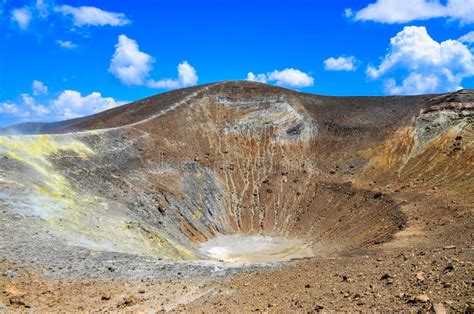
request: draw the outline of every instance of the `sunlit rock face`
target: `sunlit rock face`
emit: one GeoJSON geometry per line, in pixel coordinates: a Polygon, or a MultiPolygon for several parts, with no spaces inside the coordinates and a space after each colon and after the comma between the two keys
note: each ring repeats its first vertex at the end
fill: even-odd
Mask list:
{"type": "Polygon", "coordinates": [[[68,124],[48,129],[49,135],[0,136],[0,209],[3,219],[15,222],[5,225],[4,231],[30,239],[32,248],[38,243],[54,240],[67,246],[184,261],[208,259],[247,263],[262,263],[345,253],[383,243],[404,227],[405,219],[397,202],[378,192],[385,185],[402,179],[415,184],[455,186],[466,193],[474,184],[472,172],[460,171],[472,160],[473,124],[468,92],[457,101],[455,110],[447,99],[443,108],[431,110],[430,96],[387,98],[342,98],[314,96],[249,82],[227,82],[170,92],[68,124]]]}

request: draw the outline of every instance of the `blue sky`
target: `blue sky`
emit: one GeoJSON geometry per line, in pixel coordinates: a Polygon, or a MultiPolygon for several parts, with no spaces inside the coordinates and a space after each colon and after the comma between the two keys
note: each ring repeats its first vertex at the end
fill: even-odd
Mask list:
{"type": "Polygon", "coordinates": [[[136,1],[0,0],[0,126],[27,121],[54,121],[86,115],[171,89],[223,80],[250,79],[313,93],[329,95],[378,95],[441,92],[474,87],[474,0],[369,0],[365,1],[345,0],[274,0],[263,1],[254,0],[136,1]]]}

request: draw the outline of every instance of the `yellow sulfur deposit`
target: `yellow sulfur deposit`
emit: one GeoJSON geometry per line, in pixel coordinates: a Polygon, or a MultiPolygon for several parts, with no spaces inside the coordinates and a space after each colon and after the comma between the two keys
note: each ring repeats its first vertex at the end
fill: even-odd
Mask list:
{"type": "MultiPolygon", "coordinates": [[[[7,172],[2,171],[0,177],[0,190],[3,184],[14,185],[19,188],[23,196],[22,204],[28,204],[25,214],[39,215],[44,221],[48,223],[51,231],[67,240],[70,244],[84,246],[96,250],[109,250],[142,255],[159,256],[174,259],[195,259],[196,255],[189,250],[171,240],[167,239],[158,228],[151,225],[144,226],[139,222],[127,222],[130,218],[110,207],[106,199],[97,196],[85,194],[78,189],[77,182],[73,182],[65,176],[62,168],[58,167],[52,162],[52,158],[62,159],[67,158],[75,158],[86,159],[93,155],[94,151],[77,139],[71,136],[37,135],[39,136],[10,136],[0,137],[0,154],[16,161],[25,167],[25,177],[29,182],[23,184],[7,172]]],[[[67,170],[72,173],[80,173],[82,169],[75,167],[74,162],[67,170]]],[[[197,177],[203,176],[198,173],[197,177]]]]}
{"type": "Polygon", "coordinates": [[[50,157],[58,154],[72,153],[80,158],[85,158],[93,154],[93,151],[81,142],[70,138],[54,137],[47,135],[40,135],[36,136],[14,136],[0,137],[0,152],[11,158],[16,160],[36,171],[40,175],[44,177],[41,184],[34,186],[40,194],[48,196],[69,206],[73,205],[71,201],[67,197],[72,197],[76,194],[70,187],[67,180],[60,172],[55,169],[53,164],[49,160],[50,157]],[[61,139],[67,141],[67,143],[62,143],[61,139]]]}

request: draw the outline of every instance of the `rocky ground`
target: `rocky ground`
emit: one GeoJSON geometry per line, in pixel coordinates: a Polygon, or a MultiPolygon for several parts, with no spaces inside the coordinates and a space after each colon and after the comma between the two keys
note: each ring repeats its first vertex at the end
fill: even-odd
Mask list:
{"type": "Polygon", "coordinates": [[[452,253],[444,249],[432,250],[407,250],[394,254],[379,254],[321,260],[316,259],[303,262],[278,270],[264,271],[236,276],[228,282],[217,284],[218,293],[178,308],[186,311],[204,309],[219,312],[242,312],[271,312],[363,311],[372,310],[409,311],[428,310],[432,308],[444,309],[450,311],[460,311],[471,309],[474,300],[472,275],[474,270],[472,260],[473,249],[453,249],[452,253]]]}
{"type": "Polygon", "coordinates": [[[34,273],[26,273],[10,278],[7,270],[15,266],[2,264],[3,272],[0,279],[2,310],[22,310],[31,309],[45,311],[79,311],[102,310],[203,312],[315,312],[384,310],[417,312],[433,310],[437,313],[474,311],[473,274],[473,249],[447,246],[443,248],[422,250],[416,249],[393,252],[389,254],[372,252],[367,255],[300,261],[281,268],[254,270],[223,278],[205,277],[164,279],[153,282],[146,280],[95,280],[88,278],[47,279],[34,273]]]}
{"type": "Polygon", "coordinates": [[[449,201],[435,190],[421,194],[403,190],[395,193],[395,198],[401,198],[411,204],[424,199],[424,205],[412,206],[408,205],[405,209],[408,220],[406,228],[390,242],[344,255],[323,258],[317,257],[272,265],[242,266],[219,262],[204,264],[176,263],[119,254],[95,253],[90,257],[86,251],[74,250],[79,262],[74,262],[71,256],[57,260],[55,266],[41,269],[37,264],[1,262],[0,282],[2,311],[119,311],[230,312],[283,312],[384,311],[433,312],[437,313],[456,312],[471,313],[474,309],[474,253],[472,227],[472,212],[469,204],[449,201]],[[438,208],[442,215],[433,210],[427,216],[423,207],[438,208]],[[75,271],[68,270],[69,265],[75,265],[75,271]]]}

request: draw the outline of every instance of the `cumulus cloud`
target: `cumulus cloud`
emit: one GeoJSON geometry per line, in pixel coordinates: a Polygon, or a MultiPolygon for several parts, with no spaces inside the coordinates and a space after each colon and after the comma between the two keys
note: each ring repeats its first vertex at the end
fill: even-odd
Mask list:
{"type": "Polygon", "coordinates": [[[154,88],[172,89],[195,85],[198,81],[198,77],[195,69],[186,60],[178,65],[178,77],[175,79],[162,79],[158,80],[150,79],[149,75],[155,61],[153,57],[146,53],[141,51],[138,43],[134,40],[129,38],[125,35],[120,35],[118,42],[115,46],[115,51],[110,63],[109,71],[124,84],[130,86],[146,86],[154,88]]]}
{"type": "Polygon", "coordinates": [[[56,42],[61,48],[68,49],[73,49],[77,47],[77,44],[73,43],[72,41],[56,40],[56,42]]]}
{"type": "Polygon", "coordinates": [[[26,121],[55,121],[80,117],[100,112],[127,103],[124,101],[118,101],[111,97],[102,97],[101,93],[95,92],[84,96],[79,92],[71,90],[64,90],[57,97],[41,103],[34,97],[26,93],[20,94],[16,101],[7,101],[0,104],[0,111],[2,118],[6,118],[9,121],[23,122],[26,121]]]}
{"type": "Polygon", "coordinates": [[[148,87],[155,88],[173,89],[185,87],[195,85],[198,81],[198,77],[195,69],[186,61],[184,61],[178,65],[178,79],[162,79],[157,81],[153,80],[148,80],[147,85],[148,87]]]}
{"type": "Polygon", "coordinates": [[[48,88],[43,82],[36,80],[34,80],[32,84],[33,93],[35,96],[43,94],[47,94],[48,92],[48,88]]]}
{"type": "Polygon", "coordinates": [[[281,86],[296,88],[308,87],[314,85],[314,78],[308,74],[301,71],[297,69],[291,68],[286,68],[280,71],[278,70],[264,74],[256,74],[249,72],[247,76],[247,80],[251,81],[255,81],[263,83],[269,83],[281,86]]]}
{"type": "Polygon", "coordinates": [[[25,30],[27,29],[30,23],[32,18],[32,14],[31,10],[27,7],[22,7],[24,8],[19,8],[12,10],[11,15],[11,20],[17,24],[20,29],[25,30]]]}
{"type": "Polygon", "coordinates": [[[250,81],[258,82],[263,83],[267,83],[267,75],[265,74],[259,74],[255,75],[253,72],[249,72],[246,79],[250,81]]]}
{"type": "Polygon", "coordinates": [[[16,116],[21,112],[17,105],[11,102],[2,102],[4,103],[0,103],[0,113],[4,113],[3,114],[16,116]]]}
{"type": "Polygon", "coordinates": [[[366,72],[368,77],[372,79],[383,79],[385,83],[385,89],[388,94],[412,94],[453,91],[461,88],[461,83],[463,79],[474,75],[474,57],[472,53],[467,47],[457,40],[449,40],[438,42],[431,38],[425,27],[408,26],[391,39],[388,52],[377,67],[369,65],[366,72]],[[397,82],[393,73],[401,74],[401,82],[397,82]]]}
{"type": "Polygon", "coordinates": [[[338,58],[331,57],[329,58],[324,61],[324,65],[326,70],[335,71],[354,71],[357,69],[357,65],[358,61],[357,60],[354,56],[349,56],[351,57],[336,57],[338,58]]]}
{"type": "Polygon", "coordinates": [[[356,12],[353,17],[355,21],[373,21],[383,23],[404,23],[416,20],[425,20],[435,18],[446,18],[450,20],[457,20],[466,24],[474,22],[474,1],[470,0],[447,0],[446,5],[437,0],[378,0],[370,4],[366,7],[356,12]]]}
{"type": "MultiPolygon", "coordinates": [[[[51,11],[50,4],[53,1],[41,0],[36,0],[31,5],[25,6],[11,10],[10,14],[10,18],[13,23],[17,24],[21,30],[27,30],[33,20],[44,20],[50,23],[51,19],[51,15],[62,15],[71,18],[72,22],[75,27],[94,26],[121,26],[129,24],[131,22],[123,13],[109,12],[96,7],[88,6],[84,6],[76,7],[68,5],[55,6],[51,11]]],[[[3,4],[4,6],[7,0],[0,0],[0,16],[3,12],[3,4]]],[[[49,25],[55,25],[54,20],[49,25]]]]}
{"type": "Polygon", "coordinates": [[[462,42],[471,44],[474,43],[474,31],[470,31],[470,32],[460,37],[460,38],[457,40],[462,42]]]}
{"type": "Polygon", "coordinates": [[[94,92],[86,96],[82,96],[80,92],[69,90],[65,90],[56,99],[51,102],[51,107],[55,112],[57,117],[63,119],[71,119],[104,111],[125,103],[126,102],[120,102],[110,97],[102,97],[101,93],[97,92],[94,92]]]}
{"type": "Polygon", "coordinates": [[[20,94],[19,98],[17,102],[8,101],[0,104],[0,113],[4,114],[4,115],[16,118],[25,119],[36,118],[40,118],[50,114],[50,110],[44,106],[37,103],[35,99],[31,96],[27,94],[20,94]]]}
{"type": "Polygon", "coordinates": [[[75,7],[68,5],[63,5],[55,8],[55,11],[60,13],[66,16],[71,16],[73,21],[74,25],[78,27],[89,26],[121,26],[129,24],[130,22],[123,13],[109,12],[95,7],[87,6],[75,7]]]}
{"type": "Polygon", "coordinates": [[[118,42],[115,46],[115,52],[110,63],[109,72],[119,79],[123,84],[131,86],[134,85],[144,85],[146,78],[151,70],[154,59],[149,55],[139,50],[139,44],[134,40],[129,38],[125,35],[120,35],[118,42]]]}
{"type": "Polygon", "coordinates": [[[27,94],[22,94],[20,95],[21,101],[21,103],[24,109],[23,113],[27,116],[42,117],[48,114],[50,114],[50,110],[43,105],[37,103],[35,99],[31,96],[27,94]]]}
{"type": "MultiPolygon", "coordinates": [[[[46,18],[49,14],[49,9],[48,11],[49,6],[42,0],[37,0],[35,4],[36,5],[26,6],[19,8],[13,9],[11,12],[11,21],[15,23],[22,30],[28,29],[33,19],[38,17],[42,19],[46,18]]],[[[4,1],[3,4],[7,2],[4,1]]]]}

